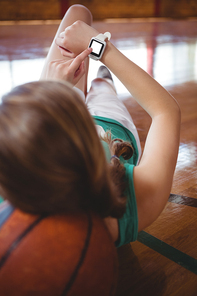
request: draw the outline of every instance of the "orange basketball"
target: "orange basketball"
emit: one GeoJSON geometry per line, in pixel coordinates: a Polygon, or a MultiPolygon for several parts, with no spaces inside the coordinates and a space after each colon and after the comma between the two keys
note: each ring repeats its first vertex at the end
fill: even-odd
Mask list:
{"type": "Polygon", "coordinates": [[[116,250],[108,232],[101,218],[92,214],[87,214],[60,216],[41,217],[27,214],[15,209],[3,224],[0,230],[0,295],[3,296],[28,296],[61,296],[65,295],[72,296],[97,296],[114,295],[117,276],[117,261],[116,250]]]}

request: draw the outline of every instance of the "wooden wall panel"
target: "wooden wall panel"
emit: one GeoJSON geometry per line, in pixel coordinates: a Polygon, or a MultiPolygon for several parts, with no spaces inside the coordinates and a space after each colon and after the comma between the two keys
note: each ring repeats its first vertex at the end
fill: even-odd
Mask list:
{"type": "Polygon", "coordinates": [[[107,0],[109,1],[103,0],[70,0],[70,3],[74,4],[79,3],[80,3],[88,7],[91,11],[93,13],[94,19],[107,18],[120,18],[141,17],[147,17],[154,16],[154,6],[155,0],[121,0],[123,1],[117,0],[107,0]]]}
{"type": "Polygon", "coordinates": [[[160,11],[160,16],[165,17],[179,18],[192,17],[196,17],[197,15],[197,1],[195,0],[161,0],[160,11]]]}
{"type": "Polygon", "coordinates": [[[93,13],[94,19],[115,18],[130,18],[137,17],[141,18],[152,17],[169,17],[176,18],[197,17],[197,0],[121,0],[123,1],[117,0],[70,0],[69,3],[72,4],[80,3],[88,7],[91,11],[93,13]]]}
{"type": "Polygon", "coordinates": [[[70,5],[77,4],[82,4],[88,7],[91,11],[95,20],[99,20],[107,18],[135,18],[158,17],[187,18],[185,17],[197,17],[197,0],[120,0],[69,0],[0,0],[0,20],[34,20],[38,19],[42,20],[51,19],[60,19],[70,5]]]}
{"type": "Polygon", "coordinates": [[[59,19],[60,17],[60,1],[58,0],[5,0],[0,0],[0,20],[40,20],[55,19],[59,19]]]}

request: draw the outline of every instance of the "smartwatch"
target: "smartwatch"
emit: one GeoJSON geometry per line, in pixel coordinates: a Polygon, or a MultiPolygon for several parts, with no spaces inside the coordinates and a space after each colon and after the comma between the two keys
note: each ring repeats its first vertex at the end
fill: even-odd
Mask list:
{"type": "Polygon", "coordinates": [[[106,46],[106,42],[105,41],[106,39],[110,40],[111,36],[111,33],[107,32],[106,33],[97,35],[97,36],[92,38],[89,45],[89,49],[90,47],[92,48],[92,52],[89,55],[89,57],[95,60],[100,60],[102,56],[106,46]]]}

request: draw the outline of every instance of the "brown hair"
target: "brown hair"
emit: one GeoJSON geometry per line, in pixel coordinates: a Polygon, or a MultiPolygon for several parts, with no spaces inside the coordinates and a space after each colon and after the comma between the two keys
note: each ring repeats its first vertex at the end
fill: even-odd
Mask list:
{"type": "Polygon", "coordinates": [[[124,213],[126,201],[121,192],[117,193],[117,183],[112,181],[113,176],[113,166],[107,165],[104,152],[93,121],[84,103],[78,94],[67,84],[51,81],[43,81],[25,84],[15,88],[11,92],[4,96],[0,108],[0,184],[5,193],[5,197],[15,206],[24,211],[37,214],[44,214],[65,213],[83,210],[92,210],[104,217],[110,216],[119,217],[124,213]]]}
{"type": "Polygon", "coordinates": [[[121,156],[126,160],[130,159],[132,157],[134,150],[132,146],[129,142],[123,141],[122,139],[116,138],[112,140],[112,135],[110,131],[107,131],[104,135],[100,137],[103,140],[108,144],[111,155],[112,156],[117,156],[112,158],[111,159],[111,164],[109,167],[111,178],[116,188],[116,198],[121,201],[121,207],[120,204],[118,208],[119,210],[119,217],[121,217],[125,211],[127,199],[125,195],[125,191],[127,184],[125,177],[125,170],[124,165],[120,162],[119,157],[121,156]]]}

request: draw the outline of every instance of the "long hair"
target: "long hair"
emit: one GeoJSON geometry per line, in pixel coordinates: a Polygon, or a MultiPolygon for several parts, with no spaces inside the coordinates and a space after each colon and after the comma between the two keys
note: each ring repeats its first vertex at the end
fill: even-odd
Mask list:
{"type": "Polygon", "coordinates": [[[92,118],[80,96],[66,83],[50,81],[28,83],[17,87],[3,97],[0,107],[0,185],[3,197],[7,199],[15,206],[24,211],[36,214],[53,214],[92,210],[102,217],[112,216],[119,217],[124,213],[126,200],[122,198],[122,194],[117,194],[116,185],[113,181],[109,166],[106,161],[105,155],[92,118]]]}
{"type": "Polygon", "coordinates": [[[124,214],[126,207],[127,197],[125,196],[125,192],[126,188],[128,185],[125,176],[125,170],[124,166],[120,161],[120,156],[121,156],[126,160],[130,159],[132,156],[134,152],[133,146],[130,143],[118,138],[112,139],[112,135],[110,131],[107,131],[105,134],[100,136],[101,140],[105,141],[108,144],[111,155],[112,156],[117,156],[111,158],[111,162],[109,166],[109,169],[112,182],[116,189],[116,199],[114,200],[118,201],[119,205],[113,209],[115,209],[115,210],[113,214],[119,217],[120,217],[124,214]]]}

